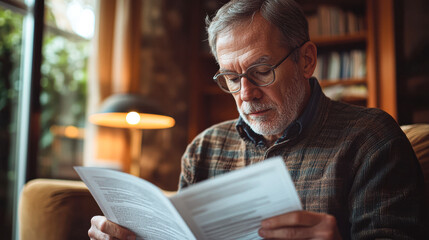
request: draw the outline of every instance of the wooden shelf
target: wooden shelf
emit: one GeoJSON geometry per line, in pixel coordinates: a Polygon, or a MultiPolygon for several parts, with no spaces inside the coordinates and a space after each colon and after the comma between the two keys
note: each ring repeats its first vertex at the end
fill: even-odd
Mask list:
{"type": "Polygon", "coordinates": [[[367,104],[367,98],[363,97],[355,96],[345,96],[341,98],[340,101],[346,102],[350,104],[361,106],[366,106],[367,104]]]}
{"type": "Polygon", "coordinates": [[[347,44],[358,43],[362,43],[366,42],[367,38],[367,32],[358,32],[360,33],[356,33],[344,35],[323,36],[318,36],[312,37],[310,38],[312,42],[313,42],[318,46],[320,47],[325,46],[331,46],[347,44]]]}
{"type": "Polygon", "coordinates": [[[319,80],[319,82],[322,88],[324,87],[328,87],[338,85],[344,85],[342,86],[351,85],[362,85],[367,83],[365,78],[361,79],[349,79],[331,80],[319,80]]]}

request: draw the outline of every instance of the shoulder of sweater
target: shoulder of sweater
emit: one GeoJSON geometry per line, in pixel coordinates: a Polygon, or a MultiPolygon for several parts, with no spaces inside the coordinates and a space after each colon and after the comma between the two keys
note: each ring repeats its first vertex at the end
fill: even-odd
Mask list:
{"type": "Polygon", "coordinates": [[[377,108],[368,108],[335,101],[334,100],[332,106],[328,114],[328,124],[334,127],[346,128],[348,129],[352,128],[359,132],[363,133],[368,136],[378,136],[382,138],[389,137],[387,138],[398,137],[403,137],[403,133],[398,124],[389,114],[382,110],[377,108]]]}
{"type": "Polygon", "coordinates": [[[369,108],[336,101],[332,101],[332,107],[329,113],[331,116],[329,117],[345,120],[360,122],[365,122],[366,124],[371,123],[384,124],[382,125],[391,124],[397,125],[395,120],[386,112],[378,108],[369,108]]]}

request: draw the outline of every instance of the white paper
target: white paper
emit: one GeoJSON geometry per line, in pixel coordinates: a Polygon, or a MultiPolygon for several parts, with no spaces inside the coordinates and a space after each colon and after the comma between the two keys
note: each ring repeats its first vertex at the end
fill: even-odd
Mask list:
{"type": "Polygon", "coordinates": [[[110,220],[133,231],[139,237],[136,239],[153,240],[178,239],[196,239],[193,235],[171,203],[156,186],[144,180],[125,173],[107,169],[87,167],[75,167],[75,169],[88,187],[101,209],[104,215],[110,220]]]}
{"type": "Polygon", "coordinates": [[[196,184],[185,189],[170,198],[174,205],[196,237],[198,239],[261,239],[257,233],[262,220],[274,216],[288,212],[302,209],[301,203],[297,194],[293,183],[281,157],[276,157],[220,176],[216,178],[196,184]]]}
{"type": "Polygon", "coordinates": [[[84,167],[74,167],[86,184],[103,212],[108,219],[135,232],[139,238],[147,240],[156,239],[261,239],[257,233],[262,220],[274,216],[288,212],[303,209],[292,181],[282,158],[276,157],[261,162],[190,186],[171,197],[170,202],[157,187],[144,180],[125,173],[107,169],[84,167]]]}

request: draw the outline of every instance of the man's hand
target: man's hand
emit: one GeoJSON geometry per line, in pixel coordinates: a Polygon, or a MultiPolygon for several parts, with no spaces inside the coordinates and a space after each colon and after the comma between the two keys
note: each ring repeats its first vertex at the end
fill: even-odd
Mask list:
{"type": "Polygon", "coordinates": [[[123,240],[121,239],[128,240],[135,240],[136,236],[133,232],[114,223],[108,220],[103,216],[94,216],[91,220],[91,227],[88,232],[88,236],[89,236],[91,240],[111,240],[116,239],[123,240]]]}
{"type": "Polygon", "coordinates": [[[305,211],[296,211],[276,216],[265,220],[261,222],[262,227],[258,230],[261,237],[272,239],[341,239],[337,226],[335,217],[331,216],[332,215],[318,213],[305,211]]]}

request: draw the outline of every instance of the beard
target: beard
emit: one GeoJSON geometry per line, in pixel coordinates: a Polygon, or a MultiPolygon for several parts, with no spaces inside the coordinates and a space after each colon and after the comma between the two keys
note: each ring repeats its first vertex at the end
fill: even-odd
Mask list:
{"type": "Polygon", "coordinates": [[[256,133],[265,136],[282,134],[289,124],[293,122],[299,115],[305,96],[305,84],[303,80],[298,78],[298,72],[297,71],[291,83],[284,93],[282,104],[278,105],[267,98],[268,100],[264,102],[257,101],[245,102],[242,103],[241,108],[237,108],[241,117],[251,128],[256,133]],[[274,112],[274,118],[271,114],[267,116],[265,115],[258,117],[251,117],[247,114],[254,112],[262,111],[269,109],[274,112]]]}

